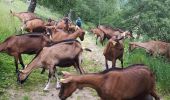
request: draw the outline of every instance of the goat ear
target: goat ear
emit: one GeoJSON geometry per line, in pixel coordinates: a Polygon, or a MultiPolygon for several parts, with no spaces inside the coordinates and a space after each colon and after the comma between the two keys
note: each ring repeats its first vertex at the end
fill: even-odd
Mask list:
{"type": "Polygon", "coordinates": [[[72,75],[72,74],[66,71],[62,71],[63,77],[63,78],[67,78],[72,75]]]}
{"type": "Polygon", "coordinates": [[[72,78],[73,77],[71,77],[64,79],[60,79],[60,82],[63,83],[67,83],[71,82],[72,78]]]}

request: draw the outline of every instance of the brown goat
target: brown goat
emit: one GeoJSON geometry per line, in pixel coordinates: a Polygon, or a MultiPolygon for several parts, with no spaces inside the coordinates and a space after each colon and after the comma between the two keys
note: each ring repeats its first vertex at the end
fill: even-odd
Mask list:
{"type": "Polygon", "coordinates": [[[123,57],[124,47],[122,42],[121,44],[120,40],[123,38],[118,39],[117,37],[113,36],[109,41],[106,46],[104,50],[103,54],[105,57],[105,65],[107,70],[108,68],[108,60],[111,61],[112,61],[112,68],[114,68],[116,63],[117,58],[118,59],[122,62],[121,63],[123,69],[123,57]]]}
{"type": "Polygon", "coordinates": [[[70,19],[67,17],[65,17],[57,23],[56,27],[59,29],[61,29],[65,31],[69,32],[69,26],[72,24],[70,19]]]}
{"type": "Polygon", "coordinates": [[[132,51],[136,48],[144,48],[146,52],[152,54],[150,55],[154,55],[154,56],[159,54],[165,56],[169,58],[170,57],[170,53],[169,49],[170,47],[170,43],[168,43],[160,41],[155,41],[151,40],[147,42],[130,42],[129,45],[129,51],[132,51]]]}
{"type": "Polygon", "coordinates": [[[47,34],[51,34],[51,40],[55,41],[59,41],[67,39],[76,39],[78,36],[82,42],[84,39],[85,31],[83,29],[79,28],[73,33],[67,33],[62,30],[58,29],[56,29],[56,27],[51,26],[53,27],[48,27],[46,31],[47,31],[47,34]]]}
{"type": "MultiPolygon", "coordinates": [[[[61,83],[61,88],[59,94],[60,99],[63,100],[64,100],[68,97],[78,88],[86,87],[90,87],[96,90],[96,91],[101,98],[103,100],[148,100],[147,98],[145,99],[144,98],[149,95],[153,96],[155,99],[156,100],[160,100],[156,93],[155,88],[155,78],[152,72],[146,67],[149,67],[141,64],[135,64],[137,65],[132,65],[122,70],[115,70],[102,73],[91,74],[81,75],[68,75],[65,79],[61,79],[62,85],[61,83]]],[[[151,100],[153,99],[148,99],[151,100]]]]}
{"type": "Polygon", "coordinates": [[[7,38],[4,42],[0,44],[0,52],[5,52],[12,56],[14,56],[16,69],[16,73],[18,70],[18,59],[19,61],[23,68],[24,68],[24,65],[22,59],[21,54],[35,54],[39,52],[39,50],[40,50],[50,42],[50,39],[44,35],[42,34],[36,34],[28,33],[30,34],[17,35],[11,36],[7,38]]]}
{"type": "Polygon", "coordinates": [[[96,46],[97,44],[97,39],[100,38],[100,42],[103,46],[104,34],[101,30],[97,28],[92,28],[94,29],[90,29],[90,32],[94,33],[95,36],[96,34],[96,46]]]}
{"type": "Polygon", "coordinates": [[[57,25],[58,22],[50,18],[49,17],[47,24],[46,22],[46,26],[53,26],[57,25]]]}
{"type": "Polygon", "coordinates": [[[76,25],[74,25],[68,17],[65,17],[61,19],[62,20],[57,21],[50,19],[48,21],[46,25],[47,26],[53,26],[57,29],[60,29],[66,32],[70,33],[75,32],[76,28],[77,29],[76,25]]]}
{"type": "MultiPolygon", "coordinates": [[[[49,76],[48,82],[44,90],[48,90],[50,83],[51,77],[55,75],[56,66],[63,67],[68,67],[73,65],[75,69],[81,73],[81,74],[85,72],[84,71],[80,66],[82,58],[81,59],[83,49],[82,48],[80,43],[76,40],[63,40],[63,42],[56,42],[58,43],[49,47],[44,47],[40,53],[31,61],[25,69],[20,71],[18,75],[18,82],[20,82],[22,84],[28,77],[34,69],[42,67],[41,68],[49,69],[49,76]]],[[[57,81],[57,89],[59,83],[57,81]]]]}
{"type": "Polygon", "coordinates": [[[46,24],[44,20],[43,22],[43,20],[39,18],[35,18],[35,19],[28,20],[24,22],[23,26],[21,28],[22,31],[25,30],[28,32],[45,32],[46,27],[45,26],[46,24]]]}
{"type": "Polygon", "coordinates": [[[18,17],[22,22],[24,22],[28,20],[38,18],[34,13],[28,12],[21,12],[17,13],[13,12],[10,10],[10,13],[14,16],[18,17]]]}
{"type": "Polygon", "coordinates": [[[130,38],[134,38],[132,34],[133,33],[131,33],[128,31],[124,31],[120,29],[113,29],[112,27],[108,26],[101,25],[97,27],[99,28],[97,29],[99,29],[105,34],[105,38],[109,39],[113,37],[111,36],[115,36],[122,37],[122,35],[125,39],[127,37],[130,38]]]}

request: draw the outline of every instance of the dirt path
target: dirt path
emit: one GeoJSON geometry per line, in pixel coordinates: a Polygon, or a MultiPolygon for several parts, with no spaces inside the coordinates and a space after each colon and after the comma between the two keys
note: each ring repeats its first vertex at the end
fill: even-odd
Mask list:
{"type": "MultiPolygon", "coordinates": [[[[35,90],[30,92],[26,92],[22,89],[16,90],[8,90],[8,92],[11,96],[10,95],[10,100],[41,100],[60,100],[58,96],[59,90],[56,90],[55,88],[55,84],[53,83],[52,87],[51,85],[51,90],[48,92],[43,92],[44,84],[37,87],[36,88],[35,90]]],[[[81,41],[83,47],[91,48],[93,52],[85,52],[83,53],[84,59],[89,59],[93,61],[98,64],[100,64],[103,69],[106,69],[102,66],[104,66],[104,58],[102,54],[103,50],[103,48],[101,48],[95,44],[94,39],[95,39],[94,36],[88,35],[86,35],[85,39],[82,43],[81,41]]],[[[77,90],[72,96],[67,99],[69,100],[99,100],[99,98],[94,90],[93,90],[89,88],[85,88],[82,90],[77,90]]]]}

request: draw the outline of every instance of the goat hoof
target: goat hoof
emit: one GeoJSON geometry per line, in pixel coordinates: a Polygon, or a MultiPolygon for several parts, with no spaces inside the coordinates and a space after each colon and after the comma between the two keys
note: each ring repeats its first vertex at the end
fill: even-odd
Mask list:
{"type": "Polygon", "coordinates": [[[56,90],[58,90],[62,87],[56,87],[56,90]]]}
{"type": "Polygon", "coordinates": [[[60,89],[61,87],[60,83],[58,82],[57,81],[56,88],[56,89],[60,89]]]}
{"type": "Polygon", "coordinates": [[[43,89],[44,92],[49,92],[49,89],[43,89]]]}
{"type": "Polygon", "coordinates": [[[61,86],[59,85],[57,86],[56,87],[57,90],[61,88],[61,86]]]}

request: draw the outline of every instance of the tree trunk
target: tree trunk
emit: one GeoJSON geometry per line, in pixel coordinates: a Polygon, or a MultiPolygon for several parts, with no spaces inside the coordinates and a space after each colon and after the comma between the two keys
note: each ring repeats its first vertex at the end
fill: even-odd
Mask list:
{"type": "Polygon", "coordinates": [[[30,12],[34,13],[36,6],[37,1],[35,0],[31,0],[31,2],[30,3],[27,11],[30,12]]]}

